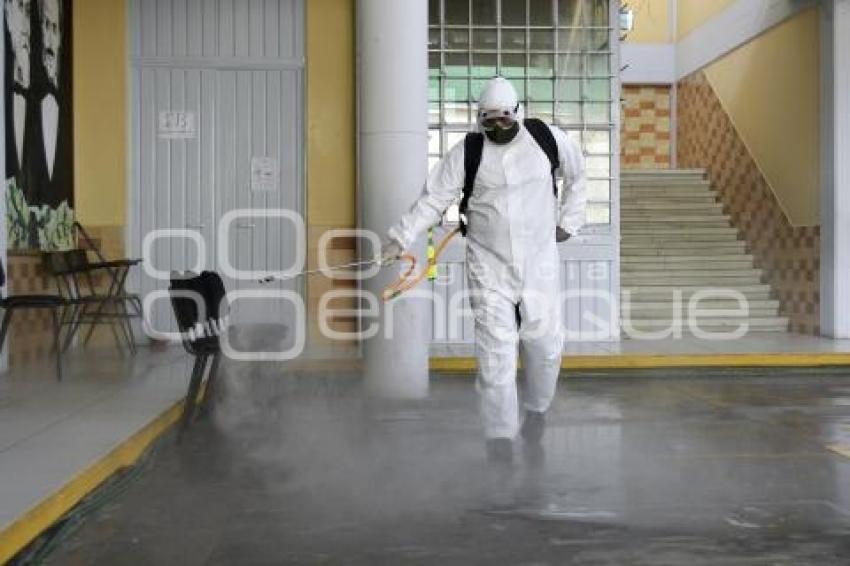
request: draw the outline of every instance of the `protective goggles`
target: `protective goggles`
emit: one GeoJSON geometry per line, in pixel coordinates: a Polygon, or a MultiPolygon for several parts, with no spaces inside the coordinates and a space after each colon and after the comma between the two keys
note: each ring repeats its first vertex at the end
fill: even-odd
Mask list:
{"type": "Polygon", "coordinates": [[[510,128],[517,122],[517,117],[518,107],[511,109],[491,109],[487,110],[483,109],[478,111],[478,121],[481,127],[485,130],[491,130],[497,127],[504,129],[510,128]]]}

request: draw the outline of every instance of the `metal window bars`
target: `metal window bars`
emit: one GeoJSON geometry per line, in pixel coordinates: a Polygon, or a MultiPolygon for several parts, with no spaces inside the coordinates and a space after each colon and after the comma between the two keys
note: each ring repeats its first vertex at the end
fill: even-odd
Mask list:
{"type": "Polygon", "coordinates": [[[431,165],[468,131],[474,118],[473,107],[483,85],[494,75],[504,76],[514,83],[525,106],[527,115],[539,117],[564,129],[577,138],[594,168],[589,167],[590,199],[588,205],[588,224],[609,224],[613,154],[611,141],[616,124],[612,114],[615,105],[612,97],[615,75],[612,66],[615,29],[610,25],[608,0],[430,0],[429,41],[429,120],[432,136],[437,136],[429,145],[429,161],[431,165]],[[607,143],[588,138],[603,135],[607,143]]]}

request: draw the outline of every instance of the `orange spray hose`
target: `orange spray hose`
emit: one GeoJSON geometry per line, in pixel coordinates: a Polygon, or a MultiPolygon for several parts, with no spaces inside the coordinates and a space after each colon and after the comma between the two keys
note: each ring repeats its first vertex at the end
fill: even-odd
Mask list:
{"type": "Polygon", "coordinates": [[[427,277],[432,280],[436,277],[436,267],[439,258],[445,250],[452,239],[460,232],[460,228],[456,228],[443,238],[436,248],[433,247],[433,238],[429,236],[429,242],[428,261],[427,266],[418,273],[414,274],[416,270],[416,258],[412,254],[406,253],[398,259],[409,264],[406,270],[404,270],[399,279],[387,286],[382,293],[382,297],[385,302],[391,301],[404,293],[417,286],[427,277]]]}

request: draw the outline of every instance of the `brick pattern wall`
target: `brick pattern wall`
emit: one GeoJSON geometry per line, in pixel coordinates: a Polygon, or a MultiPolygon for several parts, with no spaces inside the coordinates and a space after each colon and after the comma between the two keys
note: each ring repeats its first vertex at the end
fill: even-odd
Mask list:
{"type": "Polygon", "coordinates": [[[663,169],[671,167],[671,119],[670,88],[666,86],[624,86],[622,91],[623,105],[621,132],[621,168],[626,169],[663,169]]]}
{"type": "MultiPolygon", "coordinates": [[[[319,324],[319,306],[324,294],[333,290],[356,290],[358,282],[353,280],[338,278],[328,278],[321,274],[314,274],[307,279],[307,314],[310,343],[332,349],[338,347],[348,351],[356,341],[333,341],[322,334],[319,324]]],[[[338,237],[327,241],[325,253],[327,266],[341,265],[356,261],[356,239],[352,237],[338,237]]],[[[318,270],[319,244],[323,234],[332,229],[342,229],[339,227],[314,225],[308,228],[308,270],[318,270]]],[[[334,331],[344,333],[354,333],[357,329],[358,322],[356,317],[336,315],[329,320],[327,326],[334,331]]],[[[331,301],[328,307],[334,310],[352,310],[356,307],[354,299],[340,299],[331,301]]]]}
{"type": "Polygon", "coordinates": [[[820,230],[818,226],[796,227],[790,225],[774,194],[742,140],[703,73],[697,72],[678,84],[678,165],[683,168],[705,168],[717,189],[726,213],[730,215],[742,238],[746,241],[758,267],[764,270],[766,282],[770,284],[781,303],[781,312],[790,318],[791,331],[809,334],[820,334],[819,289],[820,230]]]}
{"type": "MultiPolygon", "coordinates": [[[[27,364],[51,354],[53,346],[52,321],[50,310],[34,309],[21,309],[14,313],[7,337],[5,347],[9,353],[9,364],[13,367],[27,364]]],[[[41,257],[38,252],[10,251],[7,260],[7,291],[8,295],[21,294],[56,294],[57,290],[53,280],[43,269],[41,257]]]]}

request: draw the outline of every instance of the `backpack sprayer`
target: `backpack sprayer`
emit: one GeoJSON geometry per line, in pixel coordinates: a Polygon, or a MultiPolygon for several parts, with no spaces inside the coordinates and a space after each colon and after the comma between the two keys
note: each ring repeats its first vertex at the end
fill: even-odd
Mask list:
{"type": "MultiPolygon", "coordinates": [[[[450,242],[462,230],[458,227],[450,232],[436,246],[432,229],[428,231],[427,267],[416,274],[417,259],[414,255],[406,253],[397,258],[408,265],[403,269],[399,279],[388,285],[382,292],[382,299],[386,302],[390,301],[421,284],[426,278],[430,281],[434,281],[438,275],[437,265],[439,258],[445,250],[450,242]]],[[[307,270],[282,277],[270,275],[259,279],[260,284],[267,284],[277,281],[282,281],[347,269],[369,267],[383,264],[380,258],[370,260],[353,262],[326,267],[322,269],[307,270]]]]}

